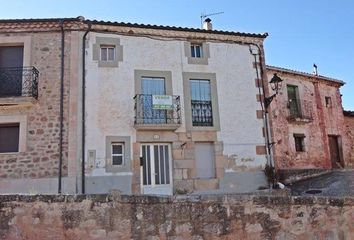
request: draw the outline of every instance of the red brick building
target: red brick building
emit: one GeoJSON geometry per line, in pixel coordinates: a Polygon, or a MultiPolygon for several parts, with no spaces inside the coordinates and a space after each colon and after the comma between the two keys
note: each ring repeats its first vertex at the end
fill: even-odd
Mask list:
{"type": "Polygon", "coordinates": [[[345,129],[344,148],[348,151],[345,151],[344,160],[345,158],[345,163],[346,167],[350,168],[354,168],[354,111],[344,111],[344,125],[345,129]]]}
{"type": "Polygon", "coordinates": [[[281,170],[326,169],[340,168],[353,166],[352,151],[352,142],[349,141],[348,136],[353,140],[353,133],[348,133],[350,128],[349,125],[353,126],[352,117],[344,117],[339,88],[344,85],[343,81],[319,75],[305,73],[277,67],[267,66],[268,80],[276,73],[283,80],[281,89],[279,93],[271,104],[269,113],[272,123],[273,150],[275,165],[276,169],[281,170]]]}

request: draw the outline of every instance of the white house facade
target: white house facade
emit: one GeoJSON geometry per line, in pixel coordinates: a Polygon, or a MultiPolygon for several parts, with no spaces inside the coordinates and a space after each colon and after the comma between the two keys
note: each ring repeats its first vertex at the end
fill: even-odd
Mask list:
{"type": "Polygon", "coordinates": [[[85,36],[84,83],[84,145],[85,175],[83,183],[87,193],[101,193],[118,190],[123,193],[162,194],[187,193],[212,190],[239,192],[253,191],[267,184],[263,170],[269,158],[266,147],[265,120],[261,104],[266,77],[261,73],[264,66],[263,50],[262,43],[267,34],[254,34],[143,25],[126,24],[93,21],[85,36]]]}

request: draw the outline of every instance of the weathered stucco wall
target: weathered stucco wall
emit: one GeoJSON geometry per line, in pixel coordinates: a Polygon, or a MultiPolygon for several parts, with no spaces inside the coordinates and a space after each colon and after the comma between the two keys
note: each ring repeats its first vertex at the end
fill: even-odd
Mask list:
{"type": "Polygon", "coordinates": [[[0,239],[185,239],[243,239],[248,240],[271,239],[351,239],[354,235],[354,198],[340,199],[336,198],[316,197],[260,196],[234,195],[214,196],[180,196],[172,198],[163,198],[144,196],[109,196],[105,195],[85,196],[0,196],[0,239]]]}
{"type": "Polygon", "coordinates": [[[343,117],[341,101],[339,89],[339,84],[331,83],[324,81],[319,81],[314,78],[293,74],[289,74],[272,70],[268,70],[268,76],[269,80],[276,72],[283,80],[282,89],[271,104],[271,110],[270,114],[273,122],[273,130],[274,152],[275,164],[278,169],[291,169],[332,168],[331,163],[329,150],[328,135],[344,136],[343,117]],[[288,84],[298,86],[298,96],[301,101],[301,113],[307,116],[302,119],[295,121],[289,119],[289,111],[287,89],[288,84]],[[303,134],[305,137],[304,141],[305,151],[299,153],[295,149],[294,134],[303,134]],[[325,97],[331,97],[331,106],[326,106],[325,97]]]}
{"type": "MultiPolygon", "coordinates": [[[[131,36],[116,34],[90,32],[88,37],[86,77],[87,81],[86,104],[86,152],[92,150],[96,153],[94,165],[87,164],[86,172],[89,180],[95,178],[96,183],[105,179],[121,178],[121,182],[128,183],[133,182],[133,192],[139,192],[140,182],[140,147],[139,143],[160,142],[152,138],[154,134],[159,135],[161,142],[171,143],[174,169],[172,173],[176,183],[181,182],[181,188],[193,189],[193,181],[188,181],[195,177],[194,142],[214,142],[216,157],[216,177],[221,177],[227,165],[233,166],[237,165],[237,171],[252,170],[261,171],[266,162],[265,151],[256,152],[257,146],[264,149],[265,141],[262,131],[264,121],[256,116],[261,107],[256,97],[259,92],[255,83],[256,75],[253,56],[249,53],[249,45],[204,40],[209,46],[210,55],[207,65],[189,64],[185,51],[185,44],[188,40],[163,38],[167,31],[160,31],[161,38],[153,38],[139,35],[139,29],[134,29],[138,34],[131,36]],[[166,71],[171,72],[172,78],[172,94],[181,96],[182,125],[175,131],[152,131],[138,132],[134,127],[134,120],[135,70],[166,71]],[[184,92],[183,79],[183,73],[211,73],[216,75],[216,79],[220,126],[220,131],[189,131],[186,127],[184,99],[188,93],[184,92]],[[131,136],[131,167],[117,173],[108,172],[104,169],[110,156],[106,156],[106,136],[131,136]],[[118,67],[101,67],[94,57],[95,53],[94,48],[99,38],[107,38],[114,42],[119,41],[121,49],[117,52],[119,56],[118,67]],[[181,145],[185,146],[184,150],[181,145]]],[[[185,32],[186,38],[193,35],[185,32]]],[[[92,192],[97,193],[97,189],[93,187],[92,192]]],[[[266,184],[263,178],[260,185],[266,184]]],[[[116,28],[110,30],[122,30],[116,28]]]]}

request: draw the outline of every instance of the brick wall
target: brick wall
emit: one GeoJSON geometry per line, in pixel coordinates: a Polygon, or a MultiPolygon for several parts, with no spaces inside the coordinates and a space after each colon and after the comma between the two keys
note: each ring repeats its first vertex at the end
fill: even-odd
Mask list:
{"type": "Polygon", "coordinates": [[[246,239],[351,239],[354,235],[354,198],[299,197],[277,196],[217,195],[207,196],[180,196],[172,198],[163,198],[144,196],[115,196],[111,195],[79,196],[30,196],[2,195],[0,199],[0,239],[7,239],[246,239]]]}
{"type": "MultiPolygon", "coordinates": [[[[328,135],[344,136],[342,105],[339,90],[339,84],[303,76],[281,72],[277,72],[280,77],[284,80],[282,88],[270,106],[271,110],[270,113],[273,124],[273,128],[274,154],[275,164],[278,169],[331,169],[331,163],[329,150],[328,135]],[[289,111],[287,92],[287,84],[298,86],[299,98],[301,101],[301,112],[309,116],[302,119],[290,120],[288,115],[289,111]],[[302,134],[305,136],[304,143],[305,151],[295,151],[294,134],[302,134]],[[332,104],[328,108],[325,103],[325,97],[330,97],[332,104]]],[[[268,70],[268,78],[270,78],[276,71],[268,70]]]]}
{"type": "Polygon", "coordinates": [[[354,168],[354,116],[345,116],[344,119],[345,132],[345,136],[343,140],[344,146],[343,145],[344,151],[344,153],[345,167],[350,168],[354,168]]]}
{"type": "MultiPolygon", "coordinates": [[[[2,34],[0,31],[0,36],[31,36],[31,51],[30,61],[32,66],[36,67],[39,71],[38,102],[32,106],[22,106],[0,107],[0,115],[10,115],[8,116],[22,115],[27,117],[26,147],[26,151],[18,153],[4,154],[0,154],[0,178],[29,178],[56,177],[58,173],[59,149],[59,133],[60,127],[59,116],[60,112],[59,108],[60,100],[60,74],[61,48],[61,32],[35,33],[2,34]]],[[[67,160],[68,138],[67,134],[68,126],[69,73],[70,61],[69,62],[70,48],[70,33],[66,33],[65,66],[64,102],[63,163],[63,176],[67,176],[67,160]]]]}

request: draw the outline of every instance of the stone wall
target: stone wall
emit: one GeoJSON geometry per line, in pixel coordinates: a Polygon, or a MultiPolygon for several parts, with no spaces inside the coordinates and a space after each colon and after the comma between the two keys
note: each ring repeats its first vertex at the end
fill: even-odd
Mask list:
{"type": "MultiPolygon", "coordinates": [[[[59,147],[60,115],[60,90],[61,36],[60,32],[28,33],[0,33],[3,38],[3,42],[6,37],[18,38],[25,37],[31,38],[29,46],[25,46],[25,51],[30,53],[28,64],[37,68],[39,72],[38,85],[38,100],[34,105],[28,106],[0,106],[0,116],[7,116],[11,121],[11,117],[22,116],[26,119],[27,130],[25,134],[25,150],[18,153],[0,154],[0,178],[45,178],[58,176],[59,147]]],[[[63,176],[67,176],[68,136],[68,123],[69,79],[69,71],[70,63],[69,59],[71,34],[67,32],[65,40],[66,46],[65,50],[64,99],[63,158],[63,176]]]]}
{"type": "Polygon", "coordinates": [[[354,198],[299,197],[279,196],[224,195],[186,196],[168,197],[101,195],[75,196],[33,196],[1,195],[0,200],[0,239],[7,239],[246,239],[351,239],[354,235],[354,198]]]}
{"type": "Polygon", "coordinates": [[[343,143],[344,152],[345,156],[344,155],[345,163],[345,167],[348,168],[354,168],[354,114],[352,111],[351,113],[347,112],[347,114],[345,113],[344,121],[345,131],[345,135],[343,143]]]}

